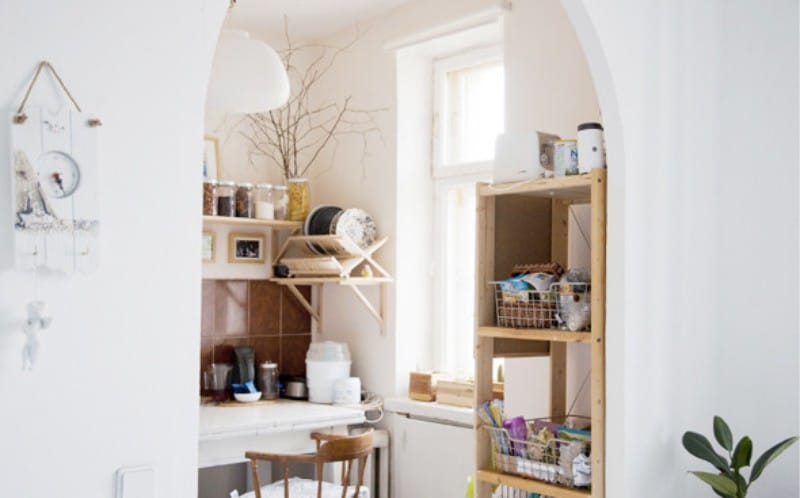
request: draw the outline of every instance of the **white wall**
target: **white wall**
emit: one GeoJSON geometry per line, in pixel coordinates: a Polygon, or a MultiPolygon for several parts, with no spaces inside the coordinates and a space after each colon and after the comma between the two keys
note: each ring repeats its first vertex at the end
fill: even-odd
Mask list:
{"type": "MultiPolygon", "coordinates": [[[[684,453],[679,438],[687,428],[709,434],[714,413],[727,417],[735,434],[753,437],[758,455],[776,441],[798,432],[798,206],[798,5],[790,0],[760,4],[745,1],[675,2],[595,1],[563,1],[582,38],[594,73],[608,131],[609,179],[608,496],[620,497],[708,496],[710,491],[684,471],[706,467],[684,453]],[[761,269],[752,273],[755,260],[761,269]]],[[[799,496],[797,447],[774,463],[752,489],[751,496],[799,496]]]]}
{"type": "MultiPolygon", "coordinates": [[[[196,484],[200,278],[199,247],[201,196],[199,167],[202,151],[204,93],[215,35],[226,6],[225,0],[125,1],[79,0],[64,2],[35,0],[0,3],[0,58],[5,62],[0,81],[0,101],[7,112],[15,108],[38,60],[52,61],[81,105],[104,120],[100,131],[101,205],[101,268],[92,276],[39,276],[39,297],[48,302],[55,321],[42,335],[39,362],[33,373],[20,371],[23,337],[20,328],[26,302],[34,298],[33,276],[12,270],[9,173],[0,173],[0,397],[4,400],[0,414],[0,495],[5,497],[112,496],[112,473],[121,466],[149,464],[156,468],[158,496],[195,498],[196,484]]],[[[33,103],[53,103],[49,77],[42,78],[33,103]]],[[[9,118],[0,125],[0,154],[8,158],[9,118]]]]}

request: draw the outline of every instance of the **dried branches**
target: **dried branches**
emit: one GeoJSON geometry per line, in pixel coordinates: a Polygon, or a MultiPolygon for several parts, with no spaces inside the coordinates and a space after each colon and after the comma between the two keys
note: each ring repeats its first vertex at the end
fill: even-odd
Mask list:
{"type": "Polygon", "coordinates": [[[360,109],[353,106],[349,95],[340,102],[318,104],[311,99],[317,96],[315,90],[320,82],[331,69],[340,55],[352,47],[361,37],[357,34],[351,42],[342,47],[338,47],[316,44],[294,45],[289,34],[288,21],[284,21],[287,46],[280,54],[289,75],[292,87],[292,93],[288,102],[283,108],[267,112],[248,115],[250,130],[242,135],[252,144],[254,154],[265,156],[280,169],[286,179],[306,176],[310,169],[329,145],[338,144],[340,138],[346,135],[359,135],[362,139],[362,158],[366,155],[369,136],[375,135],[384,140],[375,117],[386,109],[360,109]],[[307,65],[301,65],[296,60],[304,51],[316,54],[307,65]]]}

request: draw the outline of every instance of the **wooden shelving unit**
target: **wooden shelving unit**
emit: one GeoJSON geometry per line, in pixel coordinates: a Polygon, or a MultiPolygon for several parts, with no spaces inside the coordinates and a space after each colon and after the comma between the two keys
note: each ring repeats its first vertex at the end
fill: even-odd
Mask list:
{"type": "Polygon", "coordinates": [[[305,310],[316,320],[321,333],[323,324],[322,317],[323,301],[321,292],[317,293],[316,306],[296,288],[300,285],[317,286],[320,291],[323,284],[332,284],[349,288],[370,314],[380,324],[381,334],[385,334],[385,285],[392,281],[391,275],[373,258],[374,253],[386,244],[388,238],[380,239],[366,249],[362,249],[348,238],[334,235],[293,235],[288,238],[274,259],[274,263],[286,264],[293,276],[289,278],[272,278],[271,281],[287,287],[305,310]],[[379,286],[379,304],[377,309],[359,288],[363,286],[379,286]],[[368,264],[372,270],[373,277],[354,276],[354,272],[368,264]],[[292,257],[287,257],[293,248],[300,250],[300,255],[292,257]],[[317,252],[312,252],[310,247],[314,247],[317,252]]]}
{"type": "Polygon", "coordinates": [[[491,440],[476,416],[476,498],[491,498],[491,485],[498,484],[558,498],[605,498],[605,260],[606,232],[606,170],[597,169],[590,174],[500,185],[479,184],[477,192],[476,304],[475,354],[476,362],[475,388],[476,405],[492,398],[492,360],[497,357],[546,356],[550,358],[551,377],[549,387],[551,417],[566,416],[567,343],[587,344],[591,350],[590,365],[592,449],[592,489],[573,489],[492,470],[491,440]],[[556,262],[568,268],[569,207],[575,204],[589,204],[591,208],[591,332],[579,332],[545,329],[515,329],[496,326],[494,289],[486,283],[508,278],[513,265],[520,263],[556,262]]]}

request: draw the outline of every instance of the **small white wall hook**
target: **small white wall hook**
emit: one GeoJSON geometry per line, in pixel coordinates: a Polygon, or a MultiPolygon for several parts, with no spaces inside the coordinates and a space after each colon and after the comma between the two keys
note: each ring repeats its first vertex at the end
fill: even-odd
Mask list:
{"type": "Polygon", "coordinates": [[[42,301],[32,301],[27,304],[27,318],[22,328],[23,332],[26,336],[26,341],[22,353],[23,363],[22,370],[32,370],[37,358],[39,345],[38,335],[41,330],[49,327],[52,321],[52,317],[48,316],[46,312],[46,304],[42,301]]]}

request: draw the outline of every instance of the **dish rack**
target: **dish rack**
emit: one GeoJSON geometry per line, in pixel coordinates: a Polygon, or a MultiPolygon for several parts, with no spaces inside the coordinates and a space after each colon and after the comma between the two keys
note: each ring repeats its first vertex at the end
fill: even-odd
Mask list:
{"type": "Polygon", "coordinates": [[[588,330],[591,322],[591,286],[587,282],[553,283],[548,290],[535,290],[531,289],[517,290],[504,289],[504,282],[495,281],[490,283],[495,288],[496,314],[496,322],[498,327],[544,329],[559,329],[578,331],[588,330]]]}
{"type": "MultiPolygon", "coordinates": [[[[483,425],[484,430],[488,431],[491,441],[493,465],[497,471],[573,488],[585,488],[589,485],[576,485],[576,472],[591,476],[591,464],[588,458],[579,469],[572,464],[579,455],[590,456],[591,443],[579,440],[555,437],[546,441],[513,439],[505,428],[483,425]]],[[[564,425],[583,427],[588,427],[589,421],[587,417],[570,416],[564,425]]],[[[529,432],[537,421],[549,421],[555,419],[527,419],[529,432]]]]}

